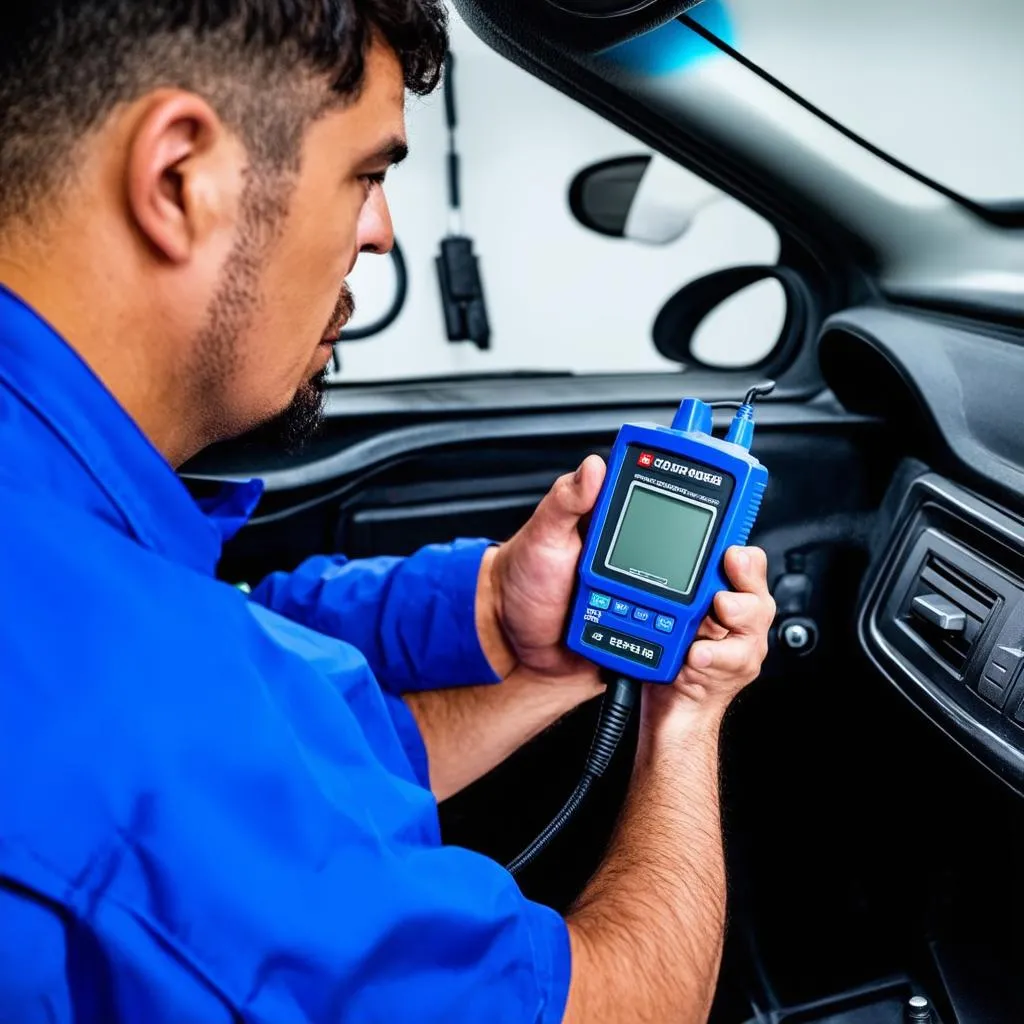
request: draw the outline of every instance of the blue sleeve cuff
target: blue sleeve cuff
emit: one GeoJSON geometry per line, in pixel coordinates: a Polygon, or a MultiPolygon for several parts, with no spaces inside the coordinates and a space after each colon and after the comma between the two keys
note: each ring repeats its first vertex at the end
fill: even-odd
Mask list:
{"type": "Polygon", "coordinates": [[[364,655],[382,686],[393,694],[472,685],[492,684],[500,681],[484,654],[476,628],[475,611],[477,584],[483,555],[492,542],[483,538],[428,546],[405,558],[373,558],[351,561],[340,555],[311,557],[291,573],[272,573],[254,589],[250,599],[300,624],[353,645],[364,655]]]}
{"type": "Polygon", "coordinates": [[[388,689],[398,693],[497,683],[500,679],[485,656],[476,627],[475,609],[478,578],[484,553],[492,545],[492,541],[480,539],[426,547],[407,559],[395,581],[382,626],[382,637],[388,663],[379,676],[388,689]]]}

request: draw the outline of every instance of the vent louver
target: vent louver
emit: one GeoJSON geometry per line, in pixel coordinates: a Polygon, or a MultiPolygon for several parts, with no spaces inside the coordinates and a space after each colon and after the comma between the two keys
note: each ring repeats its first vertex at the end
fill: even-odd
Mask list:
{"type": "Polygon", "coordinates": [[[960,569],[933,553],[928,555],[917,578],[910,589],[904,612],[904,621],[938,660],[960,676],[963,672],[974,646],[997,602],[997,596],[960,569]]]}

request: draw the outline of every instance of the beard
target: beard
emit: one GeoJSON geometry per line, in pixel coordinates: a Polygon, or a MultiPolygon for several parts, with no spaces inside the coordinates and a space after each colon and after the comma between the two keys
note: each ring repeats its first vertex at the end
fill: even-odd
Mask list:
{"type": "Polygon", "coordinates": [[[283,412],[247,433],[247,440],[256,445],[265,446],[291,454],[297,453],[316,436],[323,424],[325,400],[328,383],[328,369],[326,368],[301,386],[288,406],[283,412]]]}
{"type": "MultiPolygon", "coordinates": [[[[323,424],[325,401],[329,370],[325,368],[300,387],[289,406],[280,414],[257,429],[254,434],[255,440],[290,453],[298,452],[318,433],[323,424]]],[[[337,344],[343,327],[354,316],[355,306],[354,296],[346,282],[342,288],[323,337],[337,344]]]]}
{"type": "MultiPolygon", "coordinates": [[[[242,201],[240,237],[223,270],[221,284],[211,305],[198,347],[203,362],[196,376],[202,409],[215,410],[224,409],[223,395],[240,376],[241,364],[246,357],[244,337],[260,310],[260,283],[263,260],[274,239],[274,225],[283,219],[287,207],[279,196],[274,198],[252,180],[242,201]]],[[[275,416],[240,425],[229,422],[227,415],[213,416],[210,441],[224,439],[244,433],[248,441],[292,453],[300,449],[317,434],[323,422],[328,373],[326,368],[300,385],[288,407],[275,416]]],[[[348,284],[343,284],[336,304],[322,338],[335,341],[354,312],[354,300],[348,284]]]]}

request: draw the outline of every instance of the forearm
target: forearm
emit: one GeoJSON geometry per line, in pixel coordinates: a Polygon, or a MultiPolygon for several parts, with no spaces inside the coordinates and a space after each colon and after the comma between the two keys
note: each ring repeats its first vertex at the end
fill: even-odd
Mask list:
{"type": "Polygon", "coordinates": [[[439,801],[451,796],[491,770],[531,739],[575,707],[601,692],[602,688],[591,674],[565,678],[554,684],[518,667],[502,684],[409,694],[404,697],[417,722],[427,750],[432,790],[439,801]]]}
{"type": "Polygon", "coordinates": [[[714,993],[723,943],[726,889],[719,806],[718,749],[721,712],[698,709],[678,717],[671,729],[642,729],[630,792],[608,856],[568,918],[574,962],[567,1024],[626,1024],[630,1022],[705,1022],[714,993]]]}

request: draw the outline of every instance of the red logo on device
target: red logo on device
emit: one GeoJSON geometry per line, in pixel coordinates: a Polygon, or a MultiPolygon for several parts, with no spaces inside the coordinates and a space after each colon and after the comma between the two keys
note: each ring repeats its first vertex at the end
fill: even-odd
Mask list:
{"type": "Polygon", "coordinates": [[[655,457],[651,453],[644,452],[639,457],[637,464],[642,467],[648,468],[652,466],[655,457]]]}

